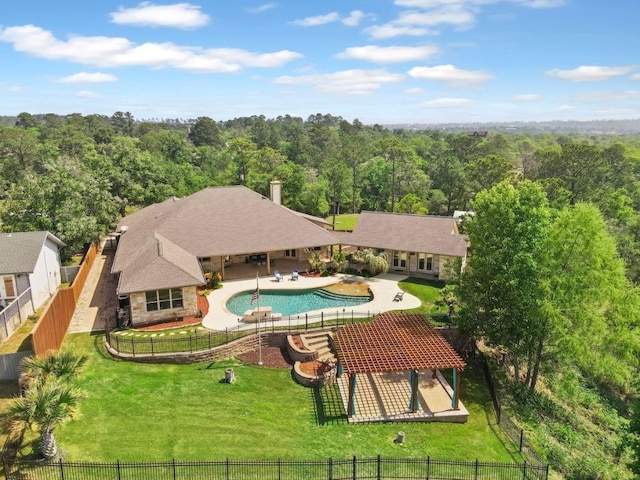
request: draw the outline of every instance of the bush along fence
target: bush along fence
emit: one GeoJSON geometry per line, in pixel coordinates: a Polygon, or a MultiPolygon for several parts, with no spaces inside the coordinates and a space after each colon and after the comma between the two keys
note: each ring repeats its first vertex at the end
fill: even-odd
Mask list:
{"type": "Polygon", "coordinates": [[[480,352],[476,351],[475,354],[480,361],[485,375],[486,380],[491,396],[497,423],[514,444],[517,445],[524,458],[531,464],[538,465],[544,465],[545,463],[525,435],[524,430],[518,427],[502,408],[495,387],[486,356],[480,352]]]}
{"type": "Polygon", "coordinates": [[[122,463],[65,462],[61,460],[56,462],[26,462],[4,463],[6,480],[21,480],[27,478],[34,480],[85,480],[89,479],[112,480],[301,480],[415,479],[524,480],[534,478],[547,479],[548,473],[546,466],[470,461],[439,460],[430,458],[412,459],[384,458],[378,456],[371,458],[362,458],[315,460],[282,460],[238,461],[234,460],[181,462],[173,460],[166,462],[122,463]]]}
{"type": "Polygon", "coordinates": [[[240,324],[236,327],[227,328],[223,331],[206,331],[178,329],[169,333],[165,331],[160,333],[150,331],[128,330],[117,330],[107,327],[105,334],[105,340],[108,347],[115,353],[134,357],[139,356],[153,356],[174,353],[193,353],[205,351],[228,344],[243,337],[259,333],[275,332],[290,333],[304,331],[311,329],[330,329],[352,323],[369,319],[376,316],[378,312],[337,311],[329,313],[323,312],[314,315],[302,314],[282,318],[276,317],[266,317],[265,321],[251,325],[248,329],[246,324],[240,324]]]}

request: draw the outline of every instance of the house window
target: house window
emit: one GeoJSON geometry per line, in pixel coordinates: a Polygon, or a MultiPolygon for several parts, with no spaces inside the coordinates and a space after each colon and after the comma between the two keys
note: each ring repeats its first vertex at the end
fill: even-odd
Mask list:
{"type": "Polygon", "coordinates": [[[422,270],[431,271],[433,270],[433,255],[430,254],[420,253],[418,255],[418,270],[422,270]]]}
{"type": "Polygon", "coordinates": [[[3,279],[4,288],[5,296],[8,297],[14,297],[16,296],[13,276],[4,276],[3,279]]]}
{"type": "Polygon", "coordinates": [[[153,311],[170,309],[181,308],[183,307],[182,289],[167,289],[165,290],[161,290],[146,292],[146,309],[148,312],[153,311]]]}
{"type": "Polygon", "coordinates": [[[393,257],[393,266],[396,268],[404,269],[406,268],[406,264],[407,254],[406,252],[394,252],[393,257]]]}
{"type": "Polygon", "coordinates": [[[297,256],[296,253],[296,249],[289,249],[285,250],[285,257],[291,258],[295,258],[297,256]]]}

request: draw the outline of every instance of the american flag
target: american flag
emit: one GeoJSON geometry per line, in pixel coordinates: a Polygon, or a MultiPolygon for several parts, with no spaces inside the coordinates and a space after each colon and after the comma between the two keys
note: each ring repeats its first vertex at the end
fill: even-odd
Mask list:
{"type": "Polygon", "coordinates": [[[257,299],[258,301],[259,295],[259,290],[257,287],[256,289],[253,293],[251,299],[250,304],[253,304],[257,299]]]}

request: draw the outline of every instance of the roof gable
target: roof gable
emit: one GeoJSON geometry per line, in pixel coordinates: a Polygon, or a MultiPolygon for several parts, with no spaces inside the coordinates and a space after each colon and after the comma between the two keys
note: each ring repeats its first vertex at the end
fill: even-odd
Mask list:
{"type": "Polygon", "coordinates": [[[27,273],[33,272],[43,247],[46,241],[50,240],[60,248],[66,245],[54,235],[47,231],[39,231],[37,232],[16,232],[0,234],[0,273],[10,274],[27,273]]]}

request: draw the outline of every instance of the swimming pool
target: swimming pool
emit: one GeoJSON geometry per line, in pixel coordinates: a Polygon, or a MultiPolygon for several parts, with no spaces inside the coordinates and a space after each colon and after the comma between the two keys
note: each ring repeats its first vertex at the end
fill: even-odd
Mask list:
{"type": "MultiPolygon", "coordinates": [[[[259,302],[261,307],[270,306],[273,313],[280,313],[284,316],[294,315],[306,312],[328,308],[335,308],[354,307],[371,301],[371,296],[356,296],[333,294],[321,288],[314,289],[290,290],[260,290],[259,302]]],[[[235,294],[226,302],[227,309],[240,317],[247,311],[258,307],[258,302],[251,303],[253,289],[235,294]]]]}

